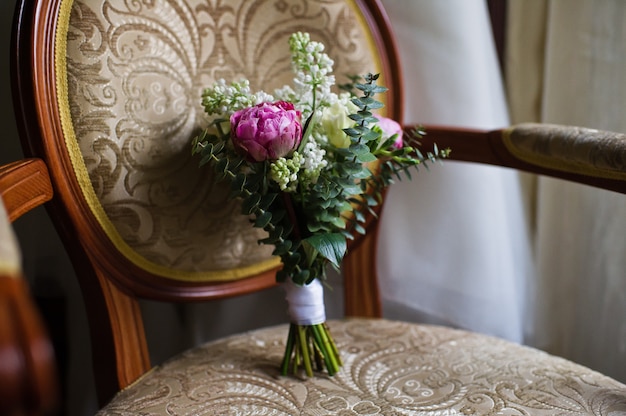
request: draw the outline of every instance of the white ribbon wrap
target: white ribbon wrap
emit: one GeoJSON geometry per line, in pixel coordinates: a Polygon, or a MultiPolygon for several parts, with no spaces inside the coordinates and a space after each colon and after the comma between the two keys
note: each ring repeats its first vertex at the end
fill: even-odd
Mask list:
{"type": "Polygon", "coordinates": [[[288,312],[292,323],[299,325],[315,325],[323,323],[326,321],[323,286],[319,279],[315,279],[310,284],[303,286],[297,285],[288,279],[283,285],[286,292],[286,299],[288,303],[288,312]]]}

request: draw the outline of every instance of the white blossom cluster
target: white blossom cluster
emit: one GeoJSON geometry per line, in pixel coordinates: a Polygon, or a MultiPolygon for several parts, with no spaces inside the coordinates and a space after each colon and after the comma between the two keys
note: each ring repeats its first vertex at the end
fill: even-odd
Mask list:
{"type": "Polygon", "coordinates": [[[332,100],[331,95],[335,95],[330,90],[335,83],[335,78],[332,74],[334,62],[324,51],[325,45],[319,42],[311,41],[308,33],[296,32],[290,38],[290,49],[292,56],[292,64],[295,75],[294,81],[295,93],[300,97],[299,101],[307,106],[302,109],[303,117],[308,117],[314,107],[325,104],[332,100]]]}
{"type": "Polygon", "coordinates": [[[296,190],[298,183],[298,173],[304,160],[303,156],[295,150],[289,159],[282,157],[270,164],[270,178],[279,185],[281,191],[292,192],[296,190]]]}
{"type": "Polygon", "coordinates": [[[262,91],[251,93],[249,80],[245,79],[238,82],[232,82],[228,85],[224,79],[219,79],[211,87],[204,90],[202,96],[202,104],[205,110],[208,115],[220,114],[229,116],[236,111],[259,104],[263,102],[273,102],[275,97],[262,91]]]}
{"type": "Polygon", "coordinates": [[[303,159],[301,164],[300,183],[301,187],[307,189],[316,183],[322,170],[329,164],[325,158],[326,152],[315,140],[310,140],[305,145],[302,151],[303,159]]]}
{"type": "Polygon", "coordinates": [[[306,188],[316,183],[323,168],[327,166],[328,162],[325,158],[326,151],[320,147],[316,141],[312,140],[307,142],[301,153],[295,151],[290,158],[280,158],[270,164],[270,178],[277,183],[282,191],[292,192],[299,186],[306,188]]]}

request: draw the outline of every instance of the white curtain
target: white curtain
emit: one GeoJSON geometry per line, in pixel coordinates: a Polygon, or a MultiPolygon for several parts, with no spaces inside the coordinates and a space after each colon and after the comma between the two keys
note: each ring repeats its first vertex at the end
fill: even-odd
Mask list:
{"type": "MultiPolygon", "coordinates": [[[[544,178],[537,181],[536,230],[535,248],[539,273],[534,294],[533,318],[535,329],[527,338],[528,343],[599,370],[622,381],[626,381],[626,198],[622,195],[544,178]]],[[[510,4],[508,83],[513,121],[538,121],[585,126],[594,128],[626,132],[626,3],[622,0],[512,0],[510,4]]]]}
{"type": "MultiPolygon", "coordinates": [[[[385,314],[394,318],[429,321],[457,326],[521,342],[523,338],[526,285],[532,278],[530,239],[523,188],[518,175],[505,169],[454,162],[446,162],[413,176],[413,181],[393,184],[383,216],[379,263],[385,314]]],[[[494,129],[508,125],[507,109],[485,0],[383,0],[399,44],[406,87],[405,122],[461,126],[473,128],[494,129]]]]}

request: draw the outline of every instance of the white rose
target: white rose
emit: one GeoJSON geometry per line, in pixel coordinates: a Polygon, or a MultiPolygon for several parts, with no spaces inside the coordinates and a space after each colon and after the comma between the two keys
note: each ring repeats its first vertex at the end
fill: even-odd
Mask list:
{"type": "MultiPolygon", "coordinates": [[[[347,106],[338,100],[328,107],[323,110],[321,124],[328,139],[330,144],[338,148],[347,148],[350,144],[350,138],[344,133],[343,129],[351,127],[355,124],[354,121],[349,118],[350,111],[347,106]]],[[[351,102],[350,104],[356,108],[351,102]]]]}

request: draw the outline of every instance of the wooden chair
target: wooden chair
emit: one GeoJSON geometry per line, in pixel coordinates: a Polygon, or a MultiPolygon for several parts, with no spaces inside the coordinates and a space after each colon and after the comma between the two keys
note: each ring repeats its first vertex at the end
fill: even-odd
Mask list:
{"type": "Polygon", "coordinates": [[[45,165],[41,160],[35,161],[31,160],[7,165],[0,168],[0,382],[0,415],[46,415],[57,409],[59,403],[58,390],[59,382],[57,376],[52,345],[48,337],[38,310],[30,294],[28,283],[22,278],[19,249],[10,222],[16,219],[24,213],[50,199],[52,191],[45,165]]]}
{"type": "MultiPolygon", "coordinates": [[[[18,6],[13,51],[14,97],[26,155],[44,161],[50,172],[55,197],[46,205],[71,258],[82,288],[90,322],[94,370],[103,414],[138,413],[163,414],[342,414],[529,414],[580,413],[609,414],[626,406],[626,386],[586,368],[539,351],[481,335],[445,328],[374,319],[381,316],[375,276],[376,222],[370,221],[368,236],[352,246],[344,265],[346,315],[355,318],[328,323],[344,355],[345,366],[335,377],[318,376],[305,380],[277,375],[287,331],[284,326],[260,330],[199,346],[155,367],[151,366],[138,299],[180,302],[209,300],[243,294],[274,286],[278,262],[255,243],[259,235],[250,229],[247,219],[235,214],[236,208],[190,156],[189,141],[201,124],[200,93],[213,79],[248,77],[255,88],[270,90],[289,81],[286,40],[293,31],[306,31],[325,43],[336,64],[336,74],[379,72],[390,91],[386,97],[387,115],[399,120],[402,113],[402,82],[393,37],[384,11],[377,0],[279,1],[235,1],[165,0],[143,1],[103,0],[22,0],[18,6]]],[[[501,165],[572,179],[624,192],[624,167],[595,165],[604,156],[583,157],[584,172],[567,158],[553,165],[550,151],[535,158],[537,148],[550,150],[553,142],[576,150],[599,142],[582,131],[576,141],[557,128],[553,137],[544,125],[490,133],[430,127],[428,138],[453,149],[453,158],[501,165]]],[[[622,140],[614,139],[600,149],[611,156],[622,140]]]]}

